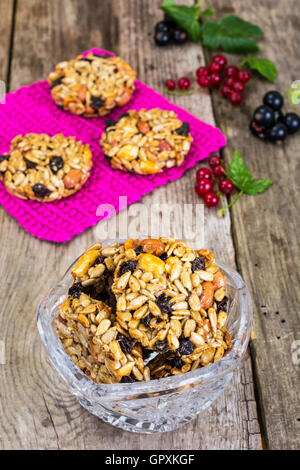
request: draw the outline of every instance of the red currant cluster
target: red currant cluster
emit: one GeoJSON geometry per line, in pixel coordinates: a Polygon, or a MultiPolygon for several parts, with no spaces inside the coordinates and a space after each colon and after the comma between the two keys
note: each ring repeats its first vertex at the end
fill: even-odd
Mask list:
{"type": "Polygon", "coordinates": [[[225,172],[220,159],[217,155],[213,155],[208,159],[208,163],[211,169],[205,167],[201,167],[197,170],[196,175],[197,180],[196,181],[195,190],[198,195],[203,199],[205,205],[209,207],[216,207],[219,202],[219,198],[218,194],[213,191],[214,185],[213,177],[217,180],[218,186],[220,193],[225,194],[229,194],[234,190],[234,185],[231,180],[225,178],[225,172]]]}
{"type": "MultiPolygon", "coordinates": [[[[220,91],[223,97],[228,99],[232,105],[240,105],[243,99],[242,95],[245,89],[245,85],[251,78],[251,74],[249,70],[241,69],[234,65],[227,66],[227,58],[223,55],[219,54],[212,57],[212,60],[208,67],[201,66],[196,71],[197,82],[201,88],[218,87],[222,84],[220,91]]],[[[187,91],[190,89],[191,81],[186,77],[181,77],[177,83],[178,89],[187,91]]],[[[176,87],[176,82],[170,79],[165,82],[166,88],[170,91],[174,91],[176,87]]]]}

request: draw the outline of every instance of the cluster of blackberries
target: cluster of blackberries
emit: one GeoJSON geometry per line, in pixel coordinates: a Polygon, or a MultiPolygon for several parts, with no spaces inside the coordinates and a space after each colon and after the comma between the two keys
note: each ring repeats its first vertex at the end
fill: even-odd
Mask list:
{"type": "Polygon", "coordinates": [[[281,141],[285,140],[288,135],[296,133],[300,128],[300,116],[295,113],[291,113],[283,114],[282,109],[284,102],[283,96],[277,91],[270,91],[264,95],[263,102],[264,104],[255,109],[252,120],[250,124],[250,129],[253,135],[261,139],[264,139],[273,142],[281,141]]]}
{"type": "Polygon", "coordinates": [[[155,43],[159,46],[163,46],[168,44],[172,40],[176,44],[183,44],[187,39],[187,34],[185,30],[180,29],[176,23],[169,17],[166,14],[163,21],[158,22],[155,26],[155,32],[154,37],[155,43]]]}

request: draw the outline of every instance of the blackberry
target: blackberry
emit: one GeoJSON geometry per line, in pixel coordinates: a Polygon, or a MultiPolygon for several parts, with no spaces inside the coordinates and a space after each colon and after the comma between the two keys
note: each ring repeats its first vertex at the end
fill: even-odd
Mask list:
{"type": "Polygon", "coordinates": [[[135,260],[127,260],[129,261],[125,261],[120,265],[119,269],[118,274],[119,277],[125,273],[129,271],[134,272],[136,268],[137,264],[137,261],[135,260]]]}
{"type": "Polygon", "coordinates": [[[52,89],[57,86],[61,84],[62,82],[62,78],[63,80],[64,76],[61,76],[59,77],[51,84],[50,89],[52,89]]]}
{"type": "Polygon", "coordinates": [[[172,34],[173,39],[176,44],[182,44],[186,42],[188,37],[187,32],[183,30],[178,28],[174,30],[172,34]]]}
{"type": "Polygon", "coordinates": [[[123,376],[121,379],[120,383],[132,383],[136,381],[130,376],[123,376]]]}
{"type": "Polygon", "coordinates": [[[170,40],[170,33],[168,32],[157,32],[154,37],[155,43],[159,46],[164,46],[168,44],[170,40]]]}
{"type": "Polygon", "coordinates": [[[274,110],[278,110],[282,108],[284,103],[284,100],[282,94],[277,91],[271,91],[267,93],[264,96],[263,100],[264,104],[270,107],[274,110]]]}
{"type": "Polygon", "coordinates": [[[287,127],[287,130],[289,134],[292,134],[298,132],[300,128],[300,116],[295,113],[287,113],[282,119],[283,124],[287,127]]]}
{"type": "Polygon", "coordinates": [[[169,32],[170,29],[168,25],[165,21],[162,21],[158,22],[155,26],[155,31],[156,33],[163,32],[169,32]]]}
{"type": "Polygon", "coordinates": [[[161,340],[157,341],[156,340],[155,346],[154,344],[156,350],[158,350],[160,352],[166,352],[170,349],[169,348],[168,344],[166,340],[161,340]]]}
{"type": "Polygon", "coordinates": [[[181,126],[175,130],[176,133],[183,136],[189,136],[190,126],[188,122],[183,122],[181,126]]]}
{"type": "Polygon", "coordinates": [[[184,338],[180,340],[180,345],[177,351],[180,355],[187,355],[192,354],[194,350],[194,346],[192,342],[189,340],[184,338]]]}
{"type": "Polygon", "coordinates": [[[39,198],[44,198],[50,195],[51,193],[51,192],[46,186],[41,183],[37,183],[32,186],[32,190],[33,190],[35,196],[39,198]]]}
{"type": "Polygon", "coordinates": [[[217,313],[222,310],[223,311],[227,312],[228,303],[228,299],[229,300],[227,296],[226,296],[221,300],[223,301],[216,301],[217,307],[217,313]]]}
{"type": "Polygon", "coordinates": [[[63,168],[64,164],[64,161],[62,157],[60,156],[52,156],[50,160],[50,168],[52,172],[52,173],[57,174],[58,171],[63,168]]]}
{"type": "Polygon", "coordinates": [[[156,304],[157,304],[163,314],[164,313],[171,314],[172,312],[172,307],[170,303],[171,297],[166,295],[167,294],[163,293],[159,295],[156,300],[156,304]]]}
{"type": "Polygon", "coordinates": [[[265,139],[266,137],[266,130],[265,128],[260,126],[253,121],[251,121],[249,127],[252,134],[256,137],[261,139],[265,139]]]}
{"type": "Polygon", "coordinates": [[[262,127],[269,128],[274,125],[275,121],[275,119],[274,110],[270,107],[266,105],[261,105],[255,109],[253,116],[253,121],[257,124],[262,127]]]}
{"type": "Polygon", "coordinates": [[[192,272],[198,271],[201,270],[205,270],[205,259],[202,257],[196,257],[195,260],[192,261],[191,266],[192,272]]]}
{"type": "Polygon", "coordinates": [[[121,348],[124,354],[129,353],[130,353],[132,349],[132,347],[131,340],[125,336],[119,333],[117,337],[117,339],[119,342],[121,348]]]}
{"type": "Polygon", "coordinates": [[[104,102],[104,100],[100,97],[92,96],[91,99],[90,103],[91,107],[95,110],[97,110],[103,106],[104,102]]]}
{"type": "Polygon", "coordinates": [[[285,140],[288,134],[287,127],[282,123],[277,123],[267,131],[267,134],[266,134],[269,141],[274,142],[281,141],[285,140]]]}

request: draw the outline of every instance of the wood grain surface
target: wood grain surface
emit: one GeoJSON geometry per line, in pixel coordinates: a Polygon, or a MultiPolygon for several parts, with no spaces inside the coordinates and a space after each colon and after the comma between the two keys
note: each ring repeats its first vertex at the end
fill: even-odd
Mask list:
{"type": "MultiPolygon", "coordinates": [[[[219,259],[239,268],[250,288],[255,308],[255,325],[251,348],[229,387],[212,406],[191,423],[178,430],[160,435],[138,435],[122,431],[105,424],[82,408],[50,366],[38,336],[35,314],[39,300],[80,253],[97,238],[97,227],[88,230],[68,243],[60,245],[39,240],[26,233],[4,210],[0,209],[0,238],[2,245],[0,252],[0,338],[6,345],[6,365],[0,365],[0,449],[224,449],[299,448],[299,366],[292,365],[291,354],[292,341],[299,338],[300,331],[297,311],[299,288],[296,266],[299,218],[299,203],[296,173],[297,138],[292,138],[282,147],[266,145],[249,137],[247,125],[254,105],[259,104],[264,91],[270,89],[270,85],[254,80],[250,83],[245,102],[238,111],[220,100],[217,94],[206,91],[192,97],[172,97],[175,103],[185,108],[196,116],[221,128],[229,140],[224,155],[227,164],[235,148],[239,149],[252,171],[259,177],[273,178],[277,183],[263,195],[255,197],[243,197],[226,217],[218,219],[214,211],[204,209],[204,227],[205,247],[213,250],[219,259]]],[[[44,79],[58,61],[70,58],[93,46],[107,48],[120,55],[136,69],[140,79],[161,93],[166,77],[193,76],[195,69],[209,59],[199,44],[187,44],[180,48],[172,46],[161,49],[153,46],[153,26],[162,16],[158,0],[102,0],[25,0],[14,2],[0,1],[0,34],[5,40],[0,44],[2,77],[10,77],[11,92],[22,85],[44,79]]],[[[283,88],[296,78],[295,57],[300,57],[295,35],[300,22],[295,2],[289,1],[287,12],[270,0],[254,1],[245,8],[245,2],[237,1],[214,0],[213,5],[217,10],[217,18],[232,11],[262,26],[266,34],[263,44],[265,56],[276,61],[279,71],[278,89],[283,88]],[[276,53],[285,47],[286,52],[276,53]]],[[[199,200],[194,193],[195,170],[190,170],[179,180],[169,184],[144,197],[142,201],[148,207],[153,204],[198,204],[199,200]]]]}

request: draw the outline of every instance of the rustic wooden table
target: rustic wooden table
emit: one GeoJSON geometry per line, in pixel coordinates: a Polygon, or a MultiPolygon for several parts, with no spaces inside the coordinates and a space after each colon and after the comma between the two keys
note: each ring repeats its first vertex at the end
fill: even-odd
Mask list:
{"type": "MultiPolygon", "coordinates": [[[[127,433],[105,424],[83,409],[50,367],[37,333],[35,313],[39,299],[56,281],[75,257],[94,241],[95,231],[90,229],[63,246],[38,240],[27,233],[4,210],[0,209],[0,234],[2,247],[0,251],[0,339],[6,344],[6,364],[0,366],[0,448],[11,449],[286,449],[300,449],[300,419],[299,380],[300,365],[292,361],[293,342],[300,339],[299,319],[297,309],[299,302],[299,253],[297,249],[299,221],[299,173],[296,166],[299,153],[299,137],[289,138],[284,145],[271,146],[249,136],[248,123],[254,107],[260,103],[264,92],[273,88],[269,83],[254,79],[248,86],[245,102],[239,109],[234,109],[215,92],[204,92],[192,97],[172,97],[176,103],[200,118],[221,128],[229,140],[223,155],[228,164],[235,148],[240,151],[249,167],[257,177],[274,179],[275,183],[267,192],[255,197],[244,196],[221,221],[212,210],[205,210],[205,234],[207,247],[213,249],[218,257],[237,267],[249,286],[253,300],[255,320],[249,351],[228,389],[208,410],[184,428],[161,435],[140,435],[127,433]]],[[[6,82],[10,91],[44,78],[58,61],[70,58],[93,46],[109,49],[120,55],[136,69],[140,79],[162,93],[165,78],[192,75],[197,67],[206,63],[209,57],[199,44],[188,43],[182,47],[156,48],[152,38],[154,24],[163,16],[159,8],[160,0],[0,0],[0,78],[6,82]]],[[[299,43],[300,13],[298,0],[288,0],[283,3],[270,0],[246,2],[239,0],[215,0],[210,3],[216,8],[218,18],[233,12],[261,26],[266,35],[262,43],[265,56],[277,63],[279,73],[275,88],[283,90],[300,77],[299,60],[299,43]]],[[[195,174],[193,169],[176,181],[143,198],[143,203],[199,203],[193,189],[195,174]]]]}

